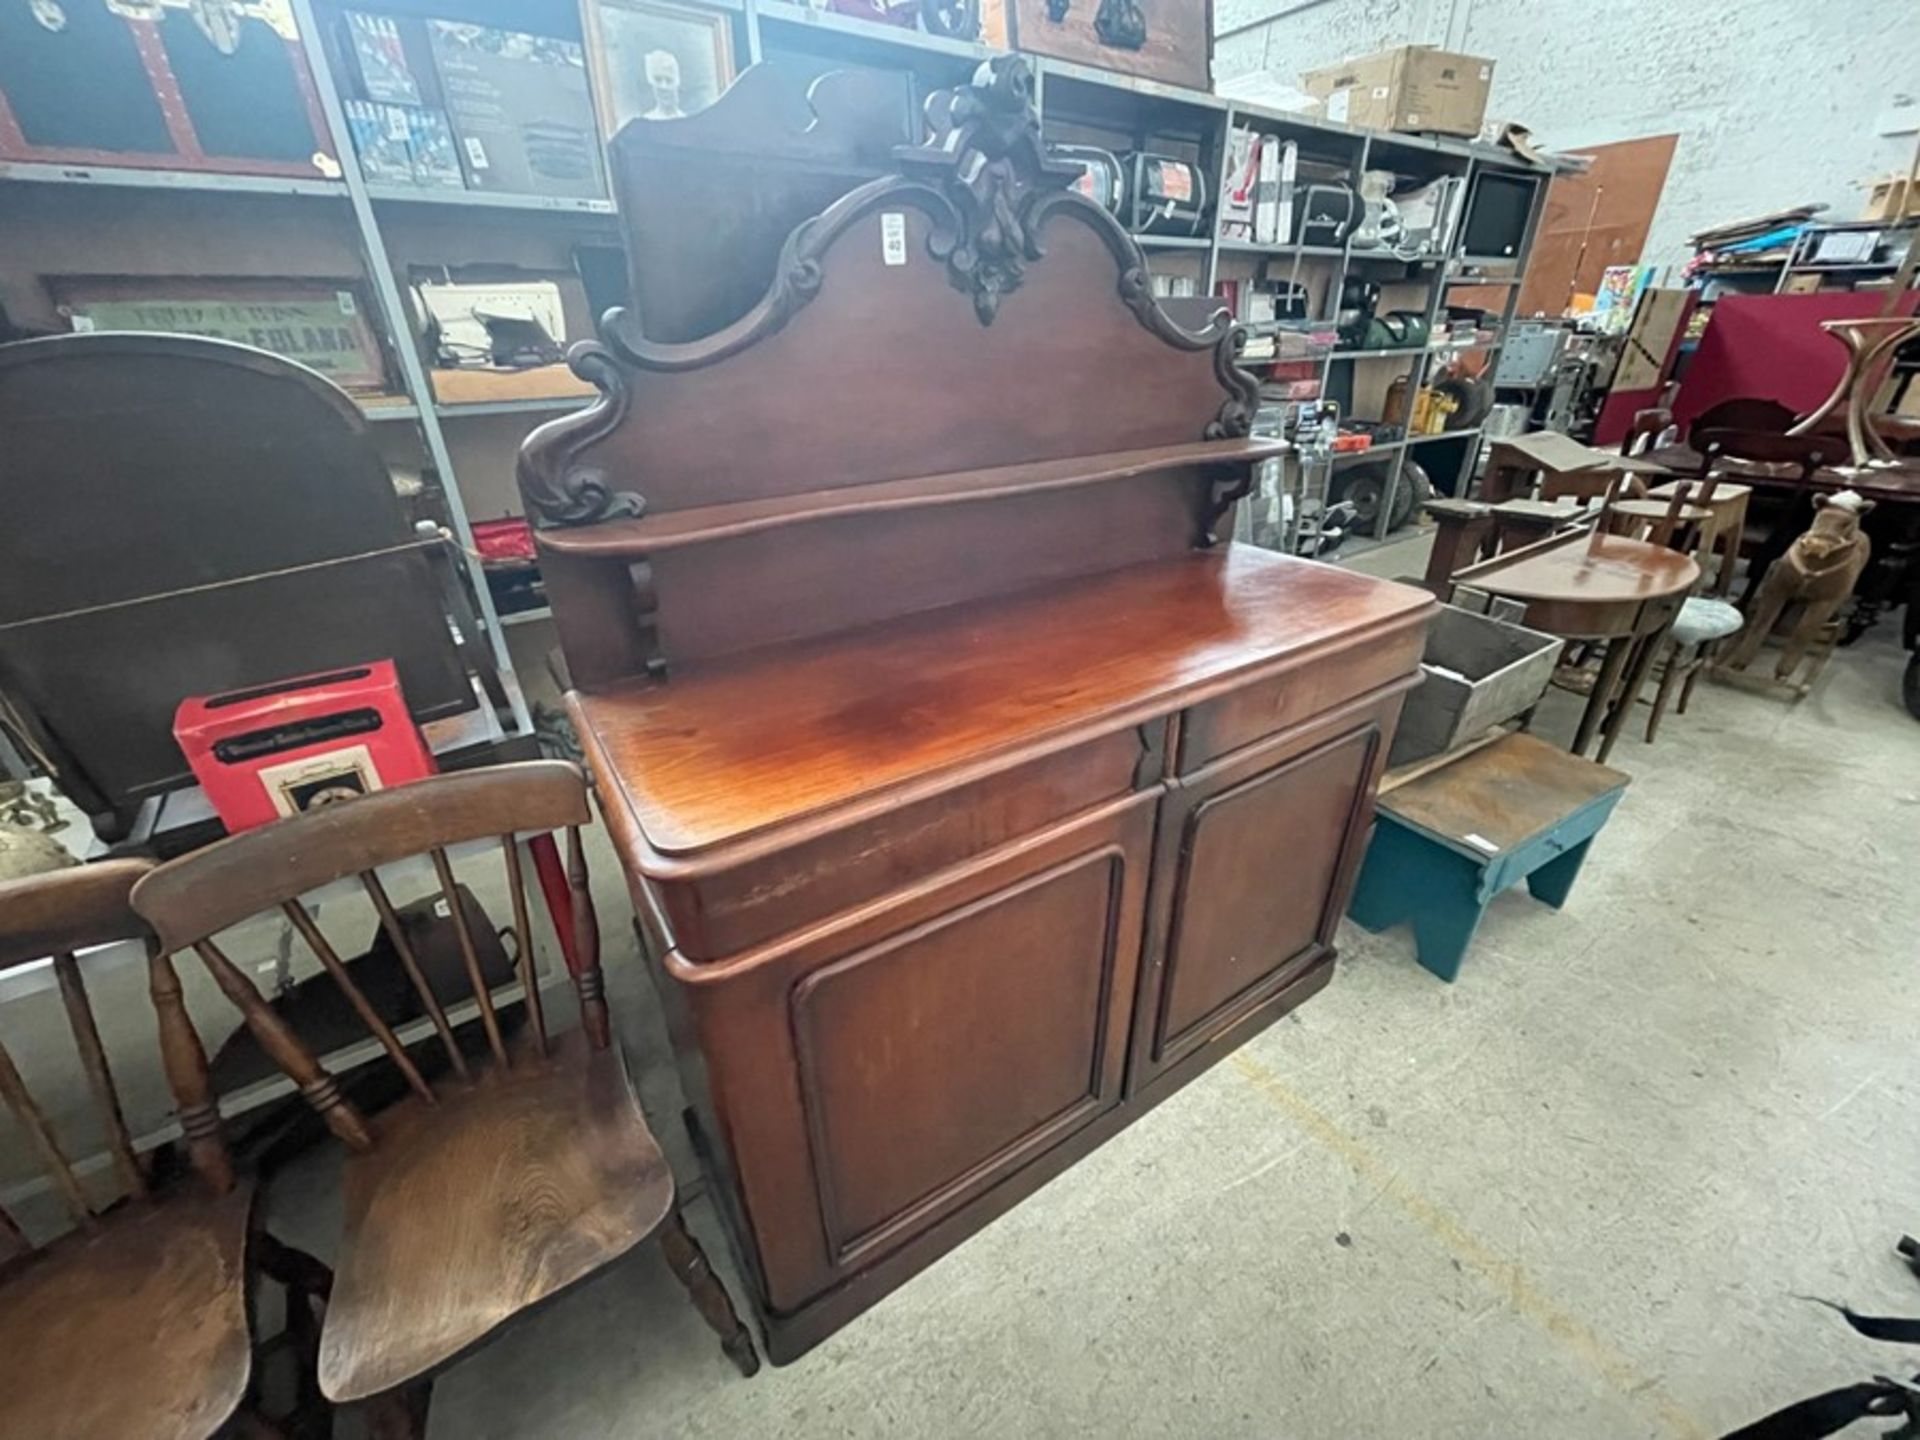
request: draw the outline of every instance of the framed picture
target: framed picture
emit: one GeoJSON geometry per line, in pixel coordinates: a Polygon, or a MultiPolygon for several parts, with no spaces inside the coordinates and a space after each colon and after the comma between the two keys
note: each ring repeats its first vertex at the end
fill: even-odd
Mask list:
{"type": "Polygon", "coordinates": [[[631,120],[677,119],[690,115],[713,103],[734,78],[731,23],[726,13],[664,0],[586,0],[585,9],[590,70],[602,131],[609,138],[631,120]]]}
{"type": "Polygon", "coordinates": [[[309,366],[343,388],[355,392],[383,392],[387,387],[381,350],[356,282],[341,280],[213,278],[56,277],[48,281],[52,297],[75,331],[106,330],[184,334],[245,343],[309,366]]]}
{"type": "Polygon", "coordinates": [[[104,165],[336,180],[342,175],[289,0],[20,0],[0,5],[0,159],[68,165],[104,165]]]}
{"type": "MultiPolygon", "coordinates": [[[[1063,6],[1056,0],[1004,0],[1010,23],[1009,40],[1021,52],[1093,66],[1151,81],[1208,92],[1212,88],[1213,0],[1080,0],[1063,6]],[[1133,34],[1123,39],[1122,34],[1131,19],[1133,34]]],[[[995,35],[996,23],[990,0],[986,29],[988,36],[995,35]]]]}

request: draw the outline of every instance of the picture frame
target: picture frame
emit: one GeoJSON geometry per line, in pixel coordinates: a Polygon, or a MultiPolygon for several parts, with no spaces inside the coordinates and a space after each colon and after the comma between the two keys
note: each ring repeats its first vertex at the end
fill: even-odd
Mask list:
{"type": "Polygon", "coordinates": [[[389,388],[383,354],[360,283],[354,280],[313,278],[68,276],[47,278],[47,286],[56,306],[74,330],[110,330],[197,335],[249,344],[308,366],[355,395],[385,393],[389,388]]]}
{"type": "Polygon", "coordinates": [[[735,78],[732,26],[728,13],[672,0],[585,0],[584,10],[589,72],[604,138],[610,138],[629,121],[685,118],[712,104],[735,78]]]}
{"type": "Polygon", "coordinates": [[[141,4],[90,0],[88,23],[80,23],[78,0],[0,6],[0,161],[155,169],[337,181],[343,172],[332,144],[321,98],[289,0],[229,0],[216,6],[196,0],[141,0],[141,4]]]}
{"type": "MultiPolygon", "coordinates": [[[[1134,77],[1138,80],[1211,92],[1214,0],[1141,0],[1130,6],[1111,0],[1084,0],[1061,7],[1044,0],[1005,0],[1007,39],[1020,52],[1088,65],[1134,77]],[[1133,10],[1144,23],[1144,38],[1132,47],[1110,41],[1102,31],[1101,16],[1110,10],[1133,10]]],[[[991,39],[998,31],[997,18],[989,7],[984,33],[991,39]]]]}

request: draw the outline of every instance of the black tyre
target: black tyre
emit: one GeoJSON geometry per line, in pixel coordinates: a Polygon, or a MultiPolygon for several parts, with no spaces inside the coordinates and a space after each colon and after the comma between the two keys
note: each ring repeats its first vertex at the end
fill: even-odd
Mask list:
{"type": "Polygon", "coordinates": [[[1395,526],[1405,522],[1419,506],[1434,498],[1436,491],[1427,472],[1420,464],[1409,458],[1403,462],[1400,478],[1401,485],[1406,491],[1407,502],[1403,514],[1400,506],[1396,505],[1395,526]]]}
{"type": "MultiPolygon", "coordinates": [[[[1328,496],[1332,502],[1346,501],[1353,504],[1356,516],[1354,529],[1363,534],[1376,534],[1390,471],[1388,464],[1358,466],[1335,475],[1328,496]]],[[[1404,525],[1414,509],[1416,480],[1411,473],[1419,468],[1410,464],[1404,467],[1395,491],[1388,530],[1404,525]]],[[[1417,479],[1426,482],[1422,471],[1417,479]]]]}
{"type": "Polygon", "coordinates": [[[1904,674],[1902,691],[1905,706],[1914,718],[1920,719],[1920,650],[1911,655],[1904,674]]]}

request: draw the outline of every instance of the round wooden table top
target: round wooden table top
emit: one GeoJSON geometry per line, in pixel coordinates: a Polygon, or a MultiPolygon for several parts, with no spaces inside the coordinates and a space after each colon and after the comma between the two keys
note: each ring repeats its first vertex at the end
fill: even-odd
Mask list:
{"type": "Polygon", "coordinates": [[[1460,578],[1475,588],[1512,599],[1611,605],[1655,600],[1686,592],[1699,580],[1700,570],[1693,558],[1667,547],[1620,536],[1589,537],[1583,532],[1552,548],[1530,547],[1504,566],[1498,558],[1460,578]]]}

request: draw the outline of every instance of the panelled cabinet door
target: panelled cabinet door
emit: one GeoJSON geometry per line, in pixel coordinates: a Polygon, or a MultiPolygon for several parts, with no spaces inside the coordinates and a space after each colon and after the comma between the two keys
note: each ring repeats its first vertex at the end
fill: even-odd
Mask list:
{"type": "Polygon", "coordinates": [[[1174,782],[1165,803],[1158,839],[1147,972],[1142,982],[1130,1088],[1136,1090],[1202,1046],[1244,1025],[1248,1033],[1290,1006],[1288,987],[1328,953],[1370,814],[1372,793],[1386,745],[1383,729],[1397,714],[1397,698],[1336,730],[1281,739],[1241,751],[1174,782]]]}
{"type": "Polygon", "coordinates": [[[904,890],[837,925],[745,957],[734,980],[693,984],[696,1021],[709,1031],[713,1101],[730,1141],[772,1308],[790,1311],[956,1212],[1120,1101],[1144,916],[1153,805],[1144,794],[1050,837],[951,872],[941,883],[904,890]]]}

